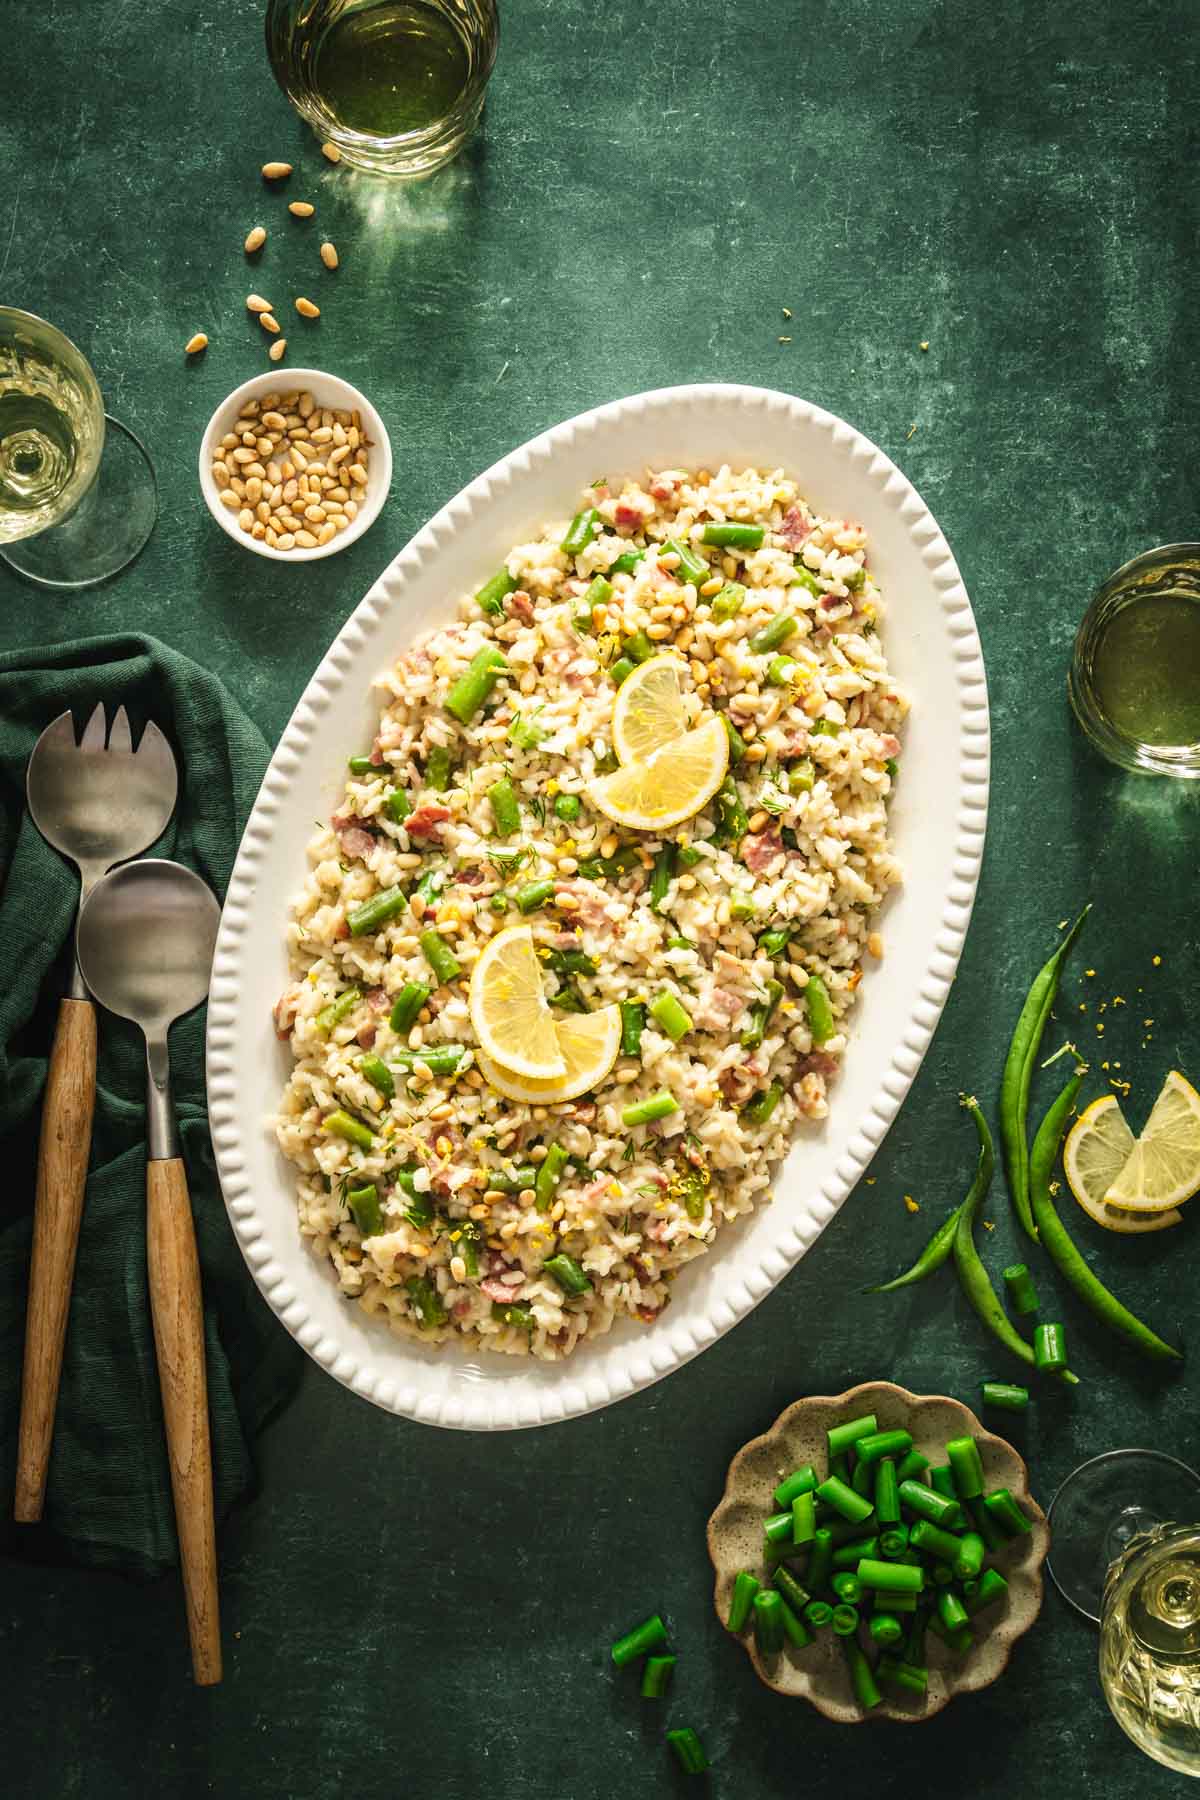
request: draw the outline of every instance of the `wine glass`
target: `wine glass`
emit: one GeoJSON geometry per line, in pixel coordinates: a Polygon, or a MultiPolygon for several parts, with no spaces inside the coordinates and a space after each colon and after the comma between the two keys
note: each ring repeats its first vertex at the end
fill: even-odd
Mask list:
{"type": "Polygon", "coordinates": [[[0,305],[0,556],[14,569],[41,585],[62,589],[81,588],[106,579],[128,564],[144,546],[156,520],[157,496],[154,472],[143,446],[128,428],[106,415],[98,382],[84,355],[63,333],[35,315],[0,305]]]}
{"type": "Polygon", "coordinates": [[[1094,1458],[1077,1468],[1060,1487],[1048,1511],[1053,1545],[1047,1567],[1064,1598],[1100,1627],[1099,1672],[1105,1699],[1121,1728],[1149,1756],[1185,1774],[1200,1775],[1200,1525],[1177,1522],[1200,1519],[1200,1474],[1164,1452],[1124,1448],[1094,1458]]]}

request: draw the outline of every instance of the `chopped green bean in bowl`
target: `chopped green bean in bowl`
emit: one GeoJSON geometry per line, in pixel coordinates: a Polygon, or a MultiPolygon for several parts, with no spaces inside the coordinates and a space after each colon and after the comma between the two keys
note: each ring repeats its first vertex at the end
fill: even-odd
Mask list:
{"type": "Polygon", "coordinates": [[[802,1398],[784,1411],[766,1433],[743,1446],[730,1465],[723,1498],[708,1523],[708,1548],[715,1572],[714,1606],[719,1619],[742,1643],[760,1680],[781,1694],[807,1700],[834,1722],[854,1723],[877,1716],[911,1723],[934,1716],[958,1693],[980,1690],[1002,1675],[1016,1640],[1034,1624],[1040,1610],[1050,1527],[1029,1491],[1027,1467],[1012,1446],[984,1429],[969,1408],[950,1397],[918,1396],[888,1382],[870,1382],[837,1396],[802,1398]],[[931,1616],[916,1679],[904,1661],[904,1641],[916,1615],[902,1592],[893,1610],[884,1604],[887,1574],[910,1572],[913,1588],[922,1573],[886,1535],[893,1527],[876,1519],[856,1525],[854,1474],[845,1483],[831,1466],[830,1432],[854,1432],[869,1418],[876,1428],[863,1443],[875,1473],[889,1464],[900,1478],[889,1503],[909,1521],[919,1520],[921,1544],[939,1546],[952,1531],[964,1559],[958,1580],[926,1581],[916,1598],[931,1616]],[[956,1501],[952,1465],[975,1460],[964,1441],[975,1440],[983,1489],[1009,1498],[987,1513],[988,1542],[981,1546],[962,1527],[971,1522],[956,1501]],[[760,1592],[779,1592],[790,1627],[779,1650],[753,1625],[754,1582],[760,1592]],[[811,1531],[810,1495],[820,1495],[822,1483],[839,1521],[834,1543],[818,1548],[811,1531]],[[805,1577],[821,1553],[832,1565],[818,1584],[832,1591],[809,1618],[803,1611],[810,1589],[805,1577]],[[965,1600],[972,1641],[956,1640],[957,1609],[965,1600]],[[991,1527],[1003,1515],[1012,1536],[991,1527]],[[789,1555],[788,1536],[806,1545],[789,1555]],[[783,1526],[789,1504],[793,1510],[792,1532],[783,1526]]]}

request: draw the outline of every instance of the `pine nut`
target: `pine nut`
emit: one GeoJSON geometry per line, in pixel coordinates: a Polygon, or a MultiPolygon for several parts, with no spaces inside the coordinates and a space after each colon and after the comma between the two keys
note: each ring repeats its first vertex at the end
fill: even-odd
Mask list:
{"type": "Polygon", "coordinates": [[[256,476],[247,480],[247,500],[256,505],[262,498],[262,480],[256,476]]]}
{"type": "Polygon", "coordinates": [[[299,470],[303,471],[308,468],[309,457],[304,448],[298,443],[294,443],[291,448],[291,458],[299,470]]]}
{"type": "Polygon", "coordinates": [[[278,161],[272,161],[264,164],[261,173],[265,179],[273,181],[287,177],[292,173],[292,165],[286,162],[278,161]]]}
{"type": "Polygon", "coordinates": [[[250,293],[246,299],[246,306],[249,311],[258,314],[269,314],[272,310],[272,302],[255,293],[250,293]]]}
{"type": "Polygon", "coordinates": [[[272,334],[278,334],[280,330],[280,325],[270,310],[259,312],[258,317],[261,328],[272,334]]]}
{"type": "Polygon", "coordinates": [[[304,296],[296,298],[294,303],[296,311],[305,318],[314,319],[320,316],[320,308],[304,296]]]}
{"type": "Polygon", "coordinates": [[[305,548],[310,548],[317,547],[317,540],[315,536],[307,530],[302,529],[296,532],[296,543],[305,548]]]}
{"type": "Polygon", "coordinates": [[[301,419],[307,419],[314,409],[315,403],[313,395],[307,389],[299,395],[296,410],[301,419]]]}
{"type": "Polygon", "coordinates": [[[329,443],[332,437],[332,428],[323,424],[311,432],[311,441],[315,444],[324,444],[329,443]]]}
{"type": "Polygon", "coordinates": [[[349,466],[349,473],[351,481],[360,486],[367,486],[368,478],[367,472],[361,462],[355,462],[349,466]]]}
{"type": "Polygon", "coordinates": [[[269,547],[274,548],[278,548],[279,537],[275,530],[268,524],[265,534],[265,540],[269,547]]]}
{"type": "Polygon", "coordinates": [[[769,816],[765,810],[760,810],[750,817],[747,828],[750,833],[758,833],[762,831],[768,822],[769,816]]]}
{"type": "Polygon", "coordinates": [[[206,349],[209,341],[207,335],[202,332],[197,332],[190,338],[185,346],[185,354],[196,354],[206,349]]]}
{"type": "Polygon", "coordinates": [[[321,244],[320,251],[321,260],[329,270],[337,269],[339,261],[338,252],[332,242],[326,241],[321,244]]]}
{"type": "Polygon", "coordinates": [[[221,503],[229,509],[236,512],[240,510],[241,502],[237,494],[232,489],[224,489],[219,496],[221,503]]]}
{"type": "Polygon", "coordinates": [[[282,358],[285,353],[287,345],[286,339],[279,337],[272,344],[268,352],[270,360],[277,362],[282,358]]]}
{"type": "Polygon", "coordinates": [[[259,461],[255,460],[243,466],[242,473],[246,480],[256,477],[261,480],[265,477],[265,469],[259,461]]]}
{"type": "Polygon", "coordinates": [[[266,526],[261,520],[256,520],[251,529],[251,538],[261,541],[265,536],[266,526]]]}
{"type": "Polygon", "coordinates": [[[265,228],[256,225],[248,234],[244,243],[244,249],[247,254],[253,254],[262,248],[266,241],[267,235],[265,228]]]}
{"type": "Polygon", "coordinates": [[[243,509],[239,512],[238,521],[240,529],[245,532],[249,532],[252,528],[254,521],[253,515],[249,509],[243,509]]]}
{"type": "Polygon", "coordinates": [[[287,480],[282,489],[282,499],[285,503],[289,504],[296,499],[298,492],[298,484],[295,478],[291,478],[287,480]]]}
{"type": "Polygon", "coordinates": [[[246,491],[244,481],[237,476],[231,475],[229,482],[230,489],[238,496],[241,501],[244,501],[246,491]]]}
{"type": "Polygon", "coordinates": [[[342,444],[332,449],[328,459],[329,468],[334,468],[352,454],[348,445],[342,444]]]}
{"type": "Polygon", "coordinates": [[[304,508],[304,519],[314,523],[323,523],[325,518],[324,508],[316,504],[311,504],[304,508]]]}
{"type": "Polygon", "coordinates": [[[295,544],[295,538],[291,530],[280,535],[278,541],[277,548],[282,551],[287,551],[292,549],[295,544]]]}
{"type": "Polygon", "coordinates": [[[321,529],[317,536],[317,541],[319,547],[331,541],[336,534],[335,527],[331,524],[326,523],[321,529]]]}
{"type": "Polygon", "coordinates": [[[254,451],[246,446],[240,444],[232,453],[231,461],[236,464],[243,465],[256,459],[254,451]]]}
{"type": "Polygon", "coordinates": [[[321,145],[321,152],[330,162],[336,164],[341,161],[342,154],[340,149],[337,145],[330,142],[326,142],[321,145]]]}
{"type": "Polygon", "coordinates": [[[664,641],[672,635],[672,627],[668,622],[651,623],[646,629],[647,637],[654,641],[664,641]]]}
{"type": "Polygon", "coordinates": [[[314,204],[301,201],[294,201],[289,204],[288,210],[295,216],[306,218],[312,216],[315,210],[314,204]]]}
{"type": "Polygon", "coordinates": [[[350,499],[349,490],[342,486],[336,485],[330,491],[330,498],[335,500],[343,504],[350,499]]]}
{"type": "Polygon", "coordinates": [[[352,499],[347,499],[343,504],[343,508],[346,514],[352,519],[357,518],[358,508],[357,502],[352,499]]]}
{"type": "Polygon", "coordinates": [[[220,487],[228,484],[229,472],[228,466],[223,460],[217,459],[212,466],[213,477],[220,487]]]}

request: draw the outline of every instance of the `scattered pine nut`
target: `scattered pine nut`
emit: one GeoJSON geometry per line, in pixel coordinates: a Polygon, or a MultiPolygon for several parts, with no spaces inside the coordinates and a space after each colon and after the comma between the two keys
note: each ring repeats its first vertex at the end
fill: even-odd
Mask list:
{"type": "Polygon", "coordinates": [[[246,306],[249,311],[258,314],[269,314],[272,310],[272,303],[258,294],[252,293],[246,297],[246,306]]]}
{"type": "Polygon", "coordinates": [[[244,249],[247,254],[253,254],[262,248],[266,241],[267,235],[265,228],[256,225],[248,234],[245,240],[244,249]]]}
{"type": "Polygon", "coordinates": [[[313,215],[315,208],[312,203],[300,201],[289,202],[288,211],[297,217],[307,218],[313,215]]]}
{"type": "Polygon", "coordinates": [[[272,161],[264,164],[261,171],[264,178],[270,181],[275,181],[291,175],[293,166],[289,163],[280,161],[272,161]]]}
{"type": "Polygon", "coordinates": [[[188,341],[185,347],[185,354],[196,354],[206,349],[209,341],[207,335],[202,332],[196,332],[188,341]]]}
{"type": "Polygon", "coordinates": [[[268,354],[271,361],[278,362],[282,358],[286,350],[286,339],[282,337],[278,337],[271,345],[268,354]]]}
{"type": "Polygon", "coordinates": [[[342,154],[338,146],[330,142],[322,143],[321,150],[322,154],[332,163],[336,164],[341,161],[342,154]]]}
{"type": "Polygon", "coordinates": [[[325,240],[320,247],[321,260],[328,269],[332,270],[337,268],[339,263],[338,253],[333,243],[325,240]]]}
{"type": "Polygon", "coordinates": [[[303,317],[310,319],[314,319],[320,316],[320,308],[310,300],[302,296],[296,298],[294,303],[296,311],[303,317]]]}
{"type": "Polygon", "coordinates": [[[280,330],[280,326],[277,320],[270,311],[266,310],[258,313],[258,321],[264,330],[272,334],[277,334],[280,330]]]}

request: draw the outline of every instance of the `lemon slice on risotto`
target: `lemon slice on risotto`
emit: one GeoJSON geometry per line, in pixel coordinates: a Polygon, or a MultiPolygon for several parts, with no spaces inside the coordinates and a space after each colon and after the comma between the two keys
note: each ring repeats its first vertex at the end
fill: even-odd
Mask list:
{"type": "Polygon", "coordinates": [[[487,1056],[519,1076],[538,1081],[552,1081],[567,1075],[567,1064],[559,1044],[555,1018],[545,998],[542,972],[529,925],[516,925],[500,932],[488,943],[472,970],[469,993],[469,1013],[480,1045],[487,1056]]]}

